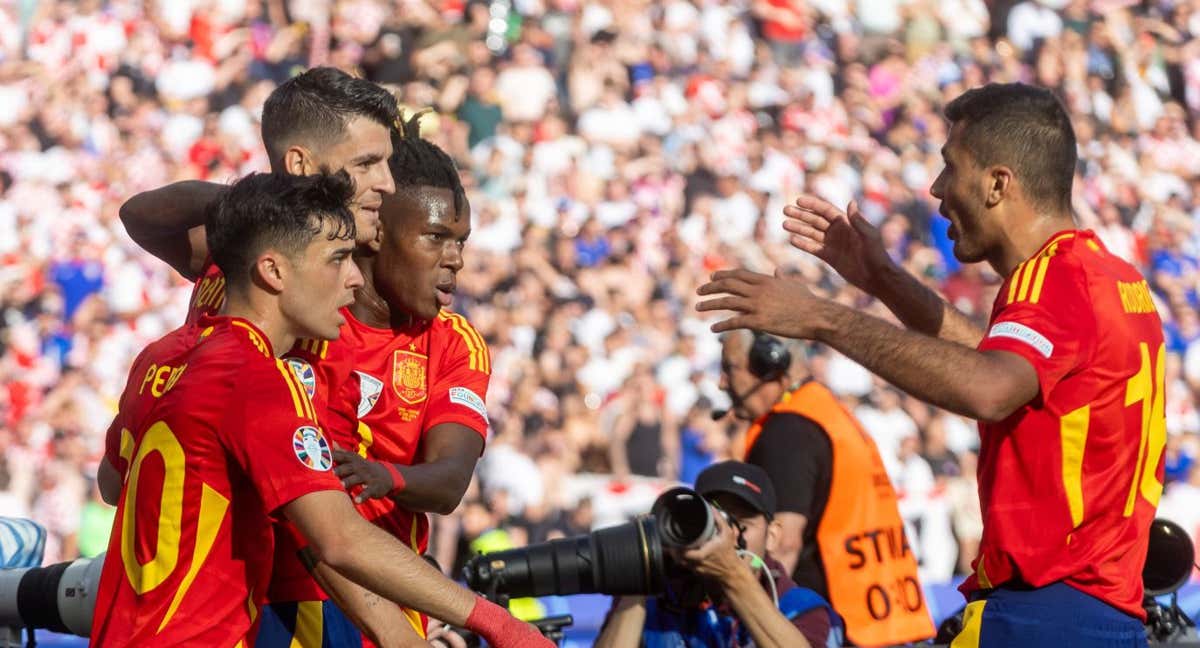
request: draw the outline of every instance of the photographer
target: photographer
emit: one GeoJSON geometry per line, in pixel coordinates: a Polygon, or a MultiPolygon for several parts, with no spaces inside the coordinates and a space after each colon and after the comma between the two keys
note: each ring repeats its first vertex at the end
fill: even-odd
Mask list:
{"type": "Polygon", "coordinates": [[[695,490],[717,509],[730,516],[715,515],[719,531],[709,542],[674,557],[688,572],[674,580],[662,598],[628,597],[617,598],[596,643],[597,648],[678,646],[695,647],[771,647],[838,646],[841,641],[840,623],[826,601],[813,591],[796,585],[769,552],[779,539],[781,528],[775,519],[775,491],[765,472],[759,467],[735,461],[726,461],[709,467],[698,476],[695,490]]]}

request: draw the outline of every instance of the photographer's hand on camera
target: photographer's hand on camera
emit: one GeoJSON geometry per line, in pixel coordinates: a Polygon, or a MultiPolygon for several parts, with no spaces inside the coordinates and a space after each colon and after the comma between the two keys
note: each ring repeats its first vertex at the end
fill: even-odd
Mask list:
{"type": "Polygon", "coordinates": [[[737,540],[737,532],[725,519],[723,515],[717,514],[713,516],[719,530],[714,537],[699,547],[685,552],[683,556],[684,564],[695,573],[723,584],[734,577],[740,572],[745,570],[750,566],[738,555],[737,540]]]}
{"type": "Polygon", "coordinates": [[[748,555],[744,558],[737,553],[737,531],[726,520],[724,515],[718,514],[714,516],[719,531],[704,544],[683,554],[685,564],[697,574],[708,578],[719,584],[726,599],[732,607],[735,614],[748,631],[758,648],[806,648],[812,645],[796,626],[780,612],[775,601],[770,597],[760,582],[760,574],[772,579],[771,574],[761,574],[765,567],[752,566],[753,557],[748,555]]]}

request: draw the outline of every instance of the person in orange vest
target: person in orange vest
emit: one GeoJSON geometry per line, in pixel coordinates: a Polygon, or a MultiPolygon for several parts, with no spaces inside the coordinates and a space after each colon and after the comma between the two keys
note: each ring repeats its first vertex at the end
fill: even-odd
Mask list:
{"type": "Polygon", "coordinates": [[[917,563],[898,510],[896,496],[872,438],[825,386],[809,378],[802,359],[778,338],[744,329],[722,335],[721,384],[730,397],[733,416],[751,424],[745,435],[744,461],[763,468],[778,493],[777,519],[783,528],[776,556],[798,584],[820,593],[845,620],[847,638],[859,646],[882,646],[933,638],[935,631],[918,577],[917,563]]]}

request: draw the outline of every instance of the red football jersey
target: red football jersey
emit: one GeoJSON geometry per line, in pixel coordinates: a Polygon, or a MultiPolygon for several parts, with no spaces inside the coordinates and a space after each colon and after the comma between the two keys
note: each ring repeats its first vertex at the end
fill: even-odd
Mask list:
{"type": "MultiPolygon", "coordinates": [[[[287,359],[306,385],[311,385],[319,410],[326,413],[327,426],[332,440],[373,460],[409,465],[421,462],[421,442],[427,432],[442,423],[460,423],[486,437],[488,424],[485,401],[491,371],[489,351],[481,335],[460,315],[443,310],[436,319],[399,330],[373,328],[357,320],[347,308],[342,311],[347,321],[337,341],[301,341],[287,359]]],[[[414,551],[424,552],[428,546],[429,517],[400,508],[391,498],[380,498],[356,505],[363,516],[410,546],[414,551]]],[[[277,573],[270,595],[272,601],[313,600],[327,598],[298,562],[288,534],[280,533],[276,567],[277,573]]]]}
{"type": "Polygon", "coordinates": [[[120,396],[118,410],[106,434],[104,457],[123,475],[127,469],[132,450],[131,421],[137,420],[164,392],[172,374],[173,367],[177,365],[176,357],[190,350],[201,336],[203,329],[190,322],[150,343],[135,359],[131,367],[124,390],[120,396]]]}
{"type": "Polygon", "coordinates": [[[201,317],[218,315],[224,303],[225,295],[225,278],[210,256],[206,259],[199,278],[195,281],[186,318],[186,323],[196,323],[201,317]]]}
{"type": "Polygon", "coordinates": [[[154,399],[137,399],[147,390],[160,390],[165,383],[170,365],[168,359],[191,348],[202,330],[195,325],[203,317],[217,315],[224,303],[225,291],[225,277],[209,256],[202,269],[200,277],[195,281],[184,325],[149,344],[135,359],[131,367],[125,388],[119,401],[118,412],[106,433],[105,458],[124,475],[128,460],[121,458],[122,429],[128,429],[126,421],[132,415],[129,409],[136,403],[151,404],[154,399]]]}
{"type": "Polygon", "coordinates": [[[236,318],[201,318],[200,327],[214,327],[188,353],[178,356],[166,382],[156,394],[148,391],[137,397],[155,401],[148,408],[135,403],[136,420],[131,420],[131,456],[97,596],[91,640],[96,646],[251,646],[271,573],[273,549],[271,520],[282,506],[301,496],[321,490],[341,490],[340,481],[332,474],[332,453],[301,386],[283,362],[274,357],[268,339],[250,323],[236,318]]]}
{"type": "Polygon", "coordinates": [[[1038,253],[1019,266],[1000,289],[980,351],[1009,351],[1026,359],[1037,371],[1040,395],[1001,423],[980,425],[981,441],[978,475],[984,530],[974,574],[961,586],[964,594],[1017,579],[1037,588],[1060,580],[1144,621],[1141,576],[1148,546],[1148,531],[1161,493],[1164,466],[1161,461],[1166,436],[1163,400],[1164,354],[1162,327],[1145,280],[1134,267],[1109,253],[1091,231],[1067,231],[1052,237],[1038,253]]]}

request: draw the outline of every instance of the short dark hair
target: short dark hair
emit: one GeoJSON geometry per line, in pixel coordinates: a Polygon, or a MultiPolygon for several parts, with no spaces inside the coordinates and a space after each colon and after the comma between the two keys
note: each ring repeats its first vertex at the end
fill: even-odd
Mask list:
{"type": "Polygon", "coordinates": [[[1062,104],[1052,92],[1046,89],[1019,83],[999,84],[992,83],[968,91],[951,101],[945,108],[945,115],[953,123],[964,123],[962,143],[979,167],[1003,164],[1013,170],[1030,200],[1042,207],[1070,211],[1072,184],[1077,162],[1076,137],[1069,117],[1062,104]]]}
{"type": "Polygon", "coordinates": [[[345,170],[334,174],[321,174],[301,176],[276,172],[251,174],[241,179],[225,192],[209,212],[206,227],[207,243],[214,262],[226,277],[227,286],[240,289],[249,284],[255,259],[266,249],[274,248],[289,256],[299,254],[330,222],[333,226],[328,239],[354,240],[356,223],[348,205],[353,195],[353,184],[345,170]]]}
{"type": "Polygon", "coordinates": [[[391,127],[397,111],[397,104],[394,96],[382,87],[368,80],[354,77],[338,69],[330,67],[315,67],[286,81],[272,92],[264,103],[261,128],[263,141],[273,164],[279,162],[288,148],[299,140],[320,144],[335,140],[343,134],[348,123],[353,117],[366,117],[386,127],[391,127]]]}
{"type": "Polygon", "coordinates": [[[453,193],[456,219],[466,204],[466,196],[457,167],[452,158],[441,148],[420,136],[420,120],[429,111],[420,111],[407,118],[401,113],[392,132],[393,153],[388,162],[398,192],[409,191],[423,187],[447,189],[453,193]]]}

